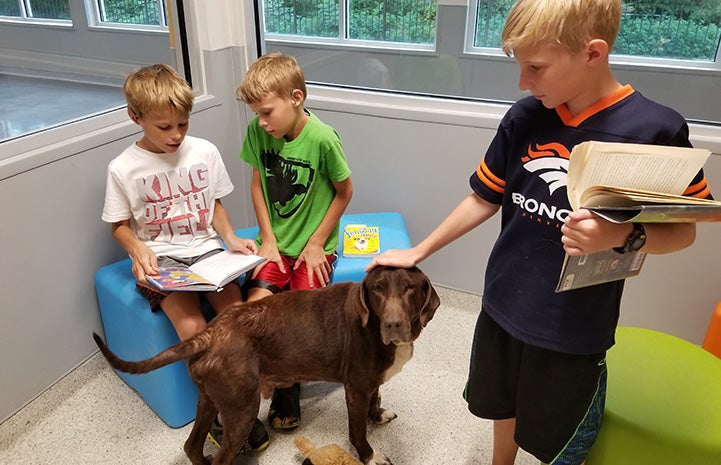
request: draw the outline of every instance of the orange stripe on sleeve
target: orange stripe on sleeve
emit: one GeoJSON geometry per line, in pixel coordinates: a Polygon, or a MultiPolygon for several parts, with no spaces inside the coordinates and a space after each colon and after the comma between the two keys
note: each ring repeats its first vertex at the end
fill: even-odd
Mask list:
{"type": "Polygon", "coordinates": [[[698,198],[707,198],[711,193],[710,189],[705,178],[699,182],[690,186],[684,191],[683,195],[698,198]]]}
{"type": "Polygon", "coordinates": [[[484,159],[479,165],[476,171],[478,177],[487,187],[496,192],[503,194],[505,186],[505,181],[499,178],[492,173],[488,168],[484,159]]]}

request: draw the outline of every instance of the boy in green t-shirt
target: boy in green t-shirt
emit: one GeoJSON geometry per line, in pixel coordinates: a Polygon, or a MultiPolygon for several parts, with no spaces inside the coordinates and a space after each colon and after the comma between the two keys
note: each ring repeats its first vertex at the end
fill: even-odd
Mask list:
{"type": "MultiPolygon", "coordinates": [[[[303,106],[307,95],[304,75],[296,59],[274,51],[261,57],[251,65],[237,91],[238,95],[257,115],[248,126],[240,157],[253,167],[251,194],[260,230],[258,236],[259,254],[269,259],[257,268],[246,285],[248,302],[288,289],[311,289],[325,286],[329,282],[339,239],[339,221],[352,196],[351,172],[348,167],[338,134],[303,106]]],[[[299,387],[297,383],[293,386],[275,389],[269,412],[269,423],[276,429],[288,430],[297,427],[300,421],[299,387]]]]}

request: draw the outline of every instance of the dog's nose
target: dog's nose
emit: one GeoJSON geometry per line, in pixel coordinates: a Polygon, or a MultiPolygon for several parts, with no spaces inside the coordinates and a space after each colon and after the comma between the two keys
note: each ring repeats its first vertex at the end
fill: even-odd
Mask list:
{"type": "Polygon", "coordinates": [[[387,318],[383,321],[381,332],[382,338],[385,344],[403,342],[408,342],[410,337],[409,325],[407,321],[400,317],[393,317],[387,318]]]}

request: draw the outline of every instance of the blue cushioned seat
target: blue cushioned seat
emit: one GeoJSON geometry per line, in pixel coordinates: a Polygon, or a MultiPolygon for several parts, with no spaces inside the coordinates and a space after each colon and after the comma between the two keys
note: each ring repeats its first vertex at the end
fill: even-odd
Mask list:
{"type": "MultiPolygon", "coordinates": [[[[100,268],[95,275],[95,286],[106,340],[109,347],[121,358],[129,360],[141,360],[156,354],[180,341],[174,328],[163,312],[151,312],[147,301],[137,290],[131,270],[131,262],[129,258],[100,268]]],[[[188,374],[186,366],[182,361],[142,375],[134,375],[118,372],[119,376],[136,391],[151,409],[171,427],[181,427],[194,419],[198,393],[188,374]]],[[[407,248],[411,245],[403,217],[398,212],[347,214],[341,218],[341,230],[347,224],[379,225],[381,251],[393,248],[407,248]]],[[[342,256],[342,239],[338,251],[339,255],[331,282],[361,281],[365,275],[365,269],[371,258],[346,258],[342,256]]],[[[238,237],[255,238],[259,228],[252,227],[235,230],[238,237]]],[[[212,311],[206,304],[203,309],[209,319],[212,315],[212,311]]]]}

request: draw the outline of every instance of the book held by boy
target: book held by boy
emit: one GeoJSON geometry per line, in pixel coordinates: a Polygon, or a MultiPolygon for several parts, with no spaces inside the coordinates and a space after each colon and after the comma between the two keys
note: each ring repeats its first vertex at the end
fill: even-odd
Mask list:
{"type": "Polygon", "coordinates": [[[380,243],[379,230],[378,226],[370,226],[363,224],[347,224],[343,231],[343,257],[368,257],[380,253],[380,243]]]}
{"type": "Polygon", "coordinates": [[[220,291],[223,287],[243,274],[265,261],[265,258],[252,254],[246,255],[241,253],[225,250],[195,263],[188,267],[179,266],[161,268],[158,275],[147,275],[146,278],[150,284],[158,289],[166,291],[220,291]]]}
{"type": "MultiPolygon", "coordinates": [[[[704,149],[638,144],[589,141],[577,145],[571,152],[567,180],[567,193],[572,210],[586,208],[603,218],[614,223],[705,222],[721,222],[721,202],[682,195],[710,156],[710,151],[704,149]]],[[[640,273],[646,254],[639,251],[623,254],[610,250],[588,255],[565,257],[556,291],[559,292],[635,276],[640,273]]]]}

